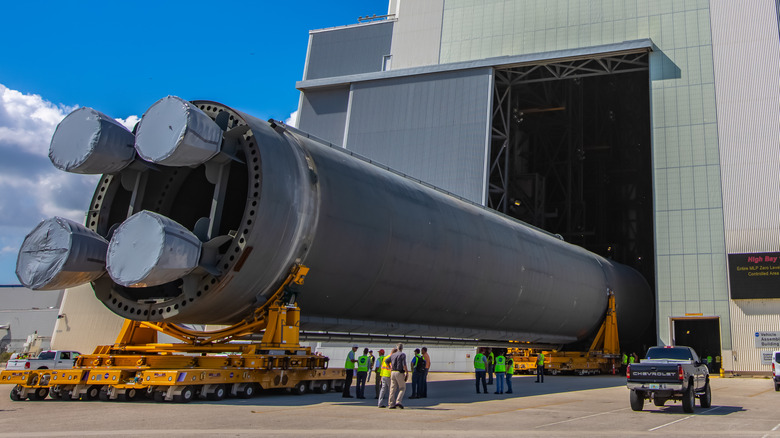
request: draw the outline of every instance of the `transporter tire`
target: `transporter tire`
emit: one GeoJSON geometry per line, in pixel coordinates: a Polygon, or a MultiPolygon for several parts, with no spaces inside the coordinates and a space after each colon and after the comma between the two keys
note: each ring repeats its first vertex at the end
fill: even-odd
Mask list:
{"type": "Polygon", "coordinates": [[[55,386],[56,387],[52,387],[49,393],[49,397],[54,400],[61,400],[61,391],[59,387],[55,386]]]}
{"type": "Polygon", "coordinates": [[[326,380],[320,380],[315,383],[314,387],[314,391],[317,393],[326,393],[330,391],[330,381],[326,380]]]}
{"type": "Polygon", "coordinates": [[[99,398],[102,387],[98,385],[93,385],[88,387],[85,394],[84,395],[84,399],[89,401],[98,400],[99,398]]]}
{"type": "Polygon", "coordinates": [[[165,396],[164,392],[155,390],[152,396],[154,401],[159,403],[165,401],[165,396]]]}
{"type": "Polygon", "coordinates": [[[695,394],[693,388],[693,384],[689,382],[688,386],[686,390],[683,395],[682,402],[683,411],[686,413],[691,413],[694,411],[695,399],[695,394]]]}
{"type": "Polygon", "coordinates": [[[709,380],[707,380],[705,384],[704,392],[699,398],[700,402],[700,406],[703,408],[710,408],[711,406],[711,389],[709,380]]]}
{"type": "Polygon", "coordinates": [[[49,392],[49,388],[35,388],[33,392],[29,394],[28,398],[30,399],[28,400],[39,401],[43,400],[48,396],[49,392]]]}
{"type": "Polygon", "coordinates": [[[308,392],[308,388],[309,382],[307,381],[302,381],[298,383],[297,383],[293,389],[293,393],[297,395],[302,395],[308,392]]]}
{"type": "Polygon", "coordinates": [[[109,401],[110,399],[110,397],[107,389],[101,389],[99,393],[98,398],[101,401],[109,401]]]}
{"type": "Polygon", "coordinates": [[[12,401],[22,401],[23,399],[21,396],[21,388],[19,385],[15,385],[11,390],[9,396],[12,401]]]}
{"type": "Polygon", "coordinates": [[[255,397],[258,393],[259,392],[256,384],[254,383],[250,383],[245,386],[243,390],[238,393],[239,398],[247,399],[255,397]]]}
{"type": "Polygon", "coordinates": [[[332,386],[333,390],[336,392],[343,392],[344,387],[345,385],[345,381],[343,380],[337,380],[332,386]]]}
{"type": "Polygon", "coordinates": [[[137,400],[144,397],[144,393],[133,388],[125,389],[125,393],[117,395],[117,400],[122,401],[132,401],[137,400]]]}
{"type": "Polygon", "coordinates": [[[182,389],[180,394],[173,397],[173,401],[179,403],[188,403],[192,401],[195,396],[195,389],[191,386],[187,386],[182,389]]]}
{"type": "Polygon", "coordinates": [[[220,385],[215,388],[213,392],[212,392],[207,395],[207,399],[213,401],[219,401],[224,399],[227,391],[223,385],[220,385]]]}
{"type": "Polygon", "coordinates": [[[630,404],[633,411],[642,411],[644,403],[644,395],[641,391],[635,390],[630,390],[630,404]]]}

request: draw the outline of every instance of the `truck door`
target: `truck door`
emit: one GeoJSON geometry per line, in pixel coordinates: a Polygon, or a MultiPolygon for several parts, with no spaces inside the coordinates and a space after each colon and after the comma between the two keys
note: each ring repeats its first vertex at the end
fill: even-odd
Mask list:
{"type": "Polygon", "coordinates": [[[68,352],[58,352],[58,356],[55,362],[55,368],[59,368],[65,363],[70,362],[70,353],[68,352]]]}

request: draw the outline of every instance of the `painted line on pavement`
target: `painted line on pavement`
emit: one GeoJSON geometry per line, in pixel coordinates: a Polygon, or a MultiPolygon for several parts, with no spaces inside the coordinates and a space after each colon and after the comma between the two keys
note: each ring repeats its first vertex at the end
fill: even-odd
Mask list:
{"type": "Polygon", "coordinates": [[[547,407],[579,402],[581,402],[584,400],[572,400],[568,401],[553,403],[543,404],[519,408],[505,410],[499,411],[494,411],[488,412],[481,414],[470,415],[464,416],[460,416],[454,419],[448,418],[443,419],[434,421],[432,422],[447,422],[455,420],[459,420],[464,419],[481,417],[489,415],[493,415],[532,409],[537,409],[547,407]]]}
{"type": "Polygon", "coordinates": [[[714,411],[718,409],[722,408],[722,406],[718,406],[718,407],[711,408],[707,410],[702,412],[701,414],[693,415],[688,416],[668,423],[649,429],[647,430],[653,432],[654,431],[673,424],[692,418],[714,411]]]}
{"type": "Polygon", "coordinates": [[[598,413],[580,417],[573,418],[561,421],[550,423],[545,424],[534,427],[539,428],[549,426],[566,423],[568,422],[580,420],[594,417],[621,411],[629,409],[630,408],[626,407],[610,411],[598,413]]]}

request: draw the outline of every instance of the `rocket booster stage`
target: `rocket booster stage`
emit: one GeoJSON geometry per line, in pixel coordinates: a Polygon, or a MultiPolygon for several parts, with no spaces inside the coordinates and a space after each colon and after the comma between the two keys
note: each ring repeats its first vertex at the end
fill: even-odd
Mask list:
{"type": "Polygon", "coordinates": [[[262,121],[215,102],[183,100],[169,95],[149,108],[133,134],[97,110],[79,108],[60,123],[51,141],[50,159],[58,168],[74,173],[103,173],[92,200],[85,227],[57,217],[43,222],[26,237],[17,262],[17,275],[24,286],[36,289],[58,289],[91,281],[98,299],[114,312],[128,319],[199,324],[224,324],[240,321],[266,300],[297,262],[311,269],[298,294],[302,330],[557,343],[573,342],[590,334],[603,319],[609,293],[615,293],[620,336],[623,341],[634,339],[648,327],[652,316],[652,295],[646,280],[634,270],[601,257],[526,224],[437,190],[281,124],[262,121]]]}

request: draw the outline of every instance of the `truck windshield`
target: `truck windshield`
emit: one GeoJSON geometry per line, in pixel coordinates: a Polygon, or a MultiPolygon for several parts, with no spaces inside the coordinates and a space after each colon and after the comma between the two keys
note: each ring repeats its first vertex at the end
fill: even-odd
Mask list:
{"type": "Polygon", "coordinates": [[[675,348],[653,347],[648,350],[646,357],[648,359],[659,359],[682,360],[693,360],[692,356],[689,349],[685,348],[675,348]]]}
{"type": "Polygon", "coordinates": [[[47,360],[54,359],[55,355],[55,352],[51,351],[44,351],[46,352],[41,352],[38,357],[38,359],[43,359],[47,360]]]}

